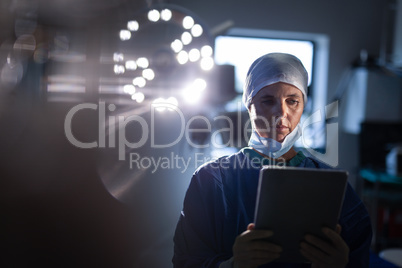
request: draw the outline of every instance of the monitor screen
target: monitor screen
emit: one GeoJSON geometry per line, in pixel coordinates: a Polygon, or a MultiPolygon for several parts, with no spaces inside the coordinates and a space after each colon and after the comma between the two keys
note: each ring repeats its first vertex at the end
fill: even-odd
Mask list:
{"type": "Polygon", "coordinates": [[[215,42],[214,58],[216,64],[229,64],[235,66],[235,88],[238,93],[242,93],[244,83],[248,69],[255,59],[265,54],[273,52],[280,52],[292,54],[301,60],[308,73],[309,80],[308,85],[310,86],[312,78],[314,50],[314,42],[306,40],[284,39],[262,37],[240,36],[222,35],[216,37],[215,42]]]}

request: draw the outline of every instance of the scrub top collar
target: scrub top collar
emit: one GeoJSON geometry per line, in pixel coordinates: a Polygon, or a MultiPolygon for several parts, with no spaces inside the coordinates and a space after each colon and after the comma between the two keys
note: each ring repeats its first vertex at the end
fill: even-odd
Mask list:
{"type": "MultiPolygon", "coordinates": [[[[278,162],[273,159],[269,159],[264,157],[256,152],[253,148],[249,147],[244,147],[246,148],[241,149],[241,152],[246,155],[246,157],[250,159],[250,160],[254,159],[258,159],[260,164],[261,163],[262,163],[261,167],[263,165],[275,165],[279,164],[284,165],[280,162],[278,162]]],[[[306,157],[303,153],[302,151],[299,151],[293,158],[286,162],[285,163],[286,166],[296,167],[300,165],[304,160],[306,157]]]]}

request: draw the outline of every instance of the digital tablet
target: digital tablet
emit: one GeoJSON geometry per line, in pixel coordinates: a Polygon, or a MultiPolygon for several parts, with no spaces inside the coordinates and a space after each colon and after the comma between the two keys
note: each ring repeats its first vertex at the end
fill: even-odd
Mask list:
{"type": "Polygon", "coordinates": [[[305,234],[309,233],[327,240],[321,230],[324,226],[335,229],[338,221],[344,197],[347,181],[348,173],[345,171],[336,170],[314,169],[287,167],[264,166],[260,172],[259,183],[257,195],[254,223],[255,223],[255,229],[268,229],[273,231],[273,236],[268,240],[281,246],[283,250],[280,258],[275,261],[281,262],[308,262],[300,253],[300,244],[305,234]]]}

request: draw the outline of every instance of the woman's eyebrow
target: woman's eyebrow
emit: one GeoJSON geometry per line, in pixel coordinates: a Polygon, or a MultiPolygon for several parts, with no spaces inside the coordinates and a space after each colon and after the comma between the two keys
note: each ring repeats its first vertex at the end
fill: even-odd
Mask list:
{"type": "Polygon", "coordinates": [[[267,94],[262,95],[261,98],[273,98],[274,96],[267,93],[267,94]]]}
{"type": "Polygon", "coordinates": [[[286,96],[288,97],[296,97],[301,98],[300,94],[296,94],[298,93],[294,94],[290,94],[286,96]]]}

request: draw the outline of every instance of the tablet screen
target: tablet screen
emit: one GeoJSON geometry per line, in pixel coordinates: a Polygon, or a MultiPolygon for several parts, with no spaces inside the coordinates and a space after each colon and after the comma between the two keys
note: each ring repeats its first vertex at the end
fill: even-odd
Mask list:
{"type": "Polygon", "coordinates": [[[288,167],[281,167],[265,166],[260,172],[255,214],[255,229],[271,229],[274,233],[270,241],[283,247],[281,257],[276,261],[285,262],[307,262],[299,252],[300,244],[305,234],[309,233],[325,239],[325,236],[321,233],[321,228],[325,226],[335,229],[336,225],[338,221],[347,183],[347,172],[336,170],[312,169],[288,167]]]}

